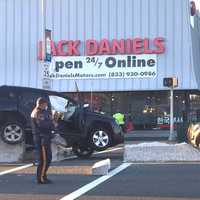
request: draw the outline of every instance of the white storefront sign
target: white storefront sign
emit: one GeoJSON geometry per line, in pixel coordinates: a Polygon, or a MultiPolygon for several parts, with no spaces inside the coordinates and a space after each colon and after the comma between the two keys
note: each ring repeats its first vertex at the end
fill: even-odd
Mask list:
{"type": "Polygon", "coordinates": [[[122,78],[120,79],[127,78],[155,78],[157,75],[157,56],[154,54],[146,55],[113,55],[91,56],[81,56],[63,57],[61,56],[53,57],[49,69],[49,71],[44,74],[44,78],[55,79],[101,79],[122,78]]]}

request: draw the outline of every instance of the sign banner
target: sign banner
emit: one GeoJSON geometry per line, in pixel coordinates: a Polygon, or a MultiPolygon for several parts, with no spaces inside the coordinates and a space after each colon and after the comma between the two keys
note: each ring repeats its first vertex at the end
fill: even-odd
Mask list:
{"type": "Polygon", "coordinates": [[[144,54],[146,55],[113,55],[91,56],[81,56],[63,57],[59,56],[57,57],[53,57],[49,67],[49,70],[44,74],[45,78],[54,79],[100,79],[121,78],[119,79],[126,78],[155,78],[157,75],[157,56],[154,54],[148,54],[150,55],[144,54]]]}

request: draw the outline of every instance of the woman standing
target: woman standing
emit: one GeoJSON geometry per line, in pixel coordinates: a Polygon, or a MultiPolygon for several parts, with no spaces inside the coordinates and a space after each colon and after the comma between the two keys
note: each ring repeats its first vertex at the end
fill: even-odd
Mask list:
{"type": "Polygon", "coordinates": [[[48,102],[43,98],[38,98],[36,103],[36,107],[33,110],[31,114],[32,128],[33,135],[38,163],[37,170],[37,183],[40,184],[47,184],[52,182],[47,178],[47,171],[50,165],[52,159],[51,142],[52,134],[52,130],[54,130],[54,127],[51,113],[48,110],[48,102]]]}

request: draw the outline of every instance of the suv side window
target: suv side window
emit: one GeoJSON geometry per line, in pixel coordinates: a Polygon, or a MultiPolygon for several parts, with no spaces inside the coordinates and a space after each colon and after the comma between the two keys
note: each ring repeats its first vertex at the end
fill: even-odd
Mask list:
{"type": "Polygon", "coordinates": [[[0,110],[2,111],[6,110],[5,111],[11,110],[9,111],[17,110],[18,100],[18,96],[15,91],[3,90],[1,90],[0,93],[0,110]]]}
{"type": "Polygon", "coordinates": [[[0,92],[1,99],[9,99],[10,100],[11,99],[15,99],[16,97],[16,93],[13,91],[4,90],[0,92]]]}

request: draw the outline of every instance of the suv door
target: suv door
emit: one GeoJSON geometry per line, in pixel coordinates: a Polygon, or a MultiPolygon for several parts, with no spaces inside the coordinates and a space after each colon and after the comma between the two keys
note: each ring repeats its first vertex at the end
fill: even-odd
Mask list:
{"type": "MultiPolygon", "coordinates": [[[[13,91],[8,89],[4,89],[0,91],[0,109],[1,113],[3,111],[17,111],[18,100],[18,96],[16,92],[17,91],[13,91]]],[[[4,116],[0,115],[2,116],[0,117],[6,117],[4,116]]]]}
{"type": "Polygon", "coordinates": [[[51,105],[52,113],[54,113],[56,112],[61,116],[59,120],[59,128],[60,134],[62,134],[67,140],[67,141],[71,140],[75,140],[80,139],[80,135],[81,131],[79,128],[79,113],[77,107],[77,105],[69,99],[65,97],[54,95],[49,95],[49,100],[51,105]]]}

